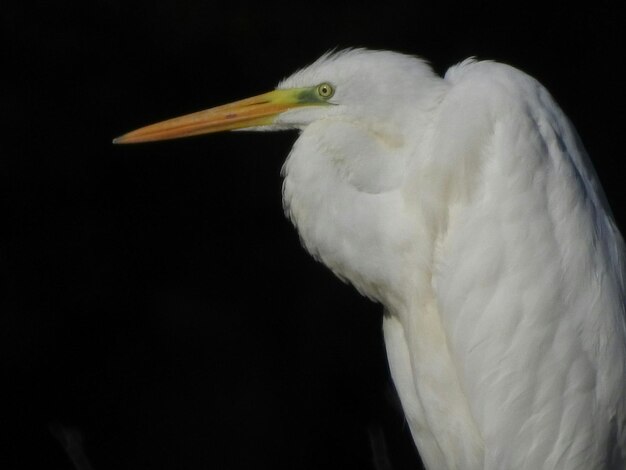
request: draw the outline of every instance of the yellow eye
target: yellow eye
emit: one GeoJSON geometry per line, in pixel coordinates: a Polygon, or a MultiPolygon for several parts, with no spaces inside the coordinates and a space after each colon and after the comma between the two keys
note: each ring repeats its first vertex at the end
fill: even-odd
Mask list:
{"type": "Polygon", "coordinates": [[[334,90],[332,86],[328,83],[322,83],[317,87],[317,91],[320,97],[327,99],[332,97],[334,93],[334,90]]]}

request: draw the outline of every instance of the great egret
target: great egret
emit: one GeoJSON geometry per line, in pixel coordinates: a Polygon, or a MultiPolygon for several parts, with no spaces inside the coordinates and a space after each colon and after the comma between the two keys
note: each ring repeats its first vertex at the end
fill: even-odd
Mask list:
{"type": "Polygon", "coordinates": [[[412,435],[427,469],[626,469],[626,331],[624,305],[624,246],[596,176],[572,125],[541,84],[521,71],[499,63],[470,59],[450,68],[442,79],[422,59],[396,53],[358,49],[328,54],[281,82],[273,92],[142,128],[114,140],[118,143],[144,142],[235,129],[279,130],[296,128],[301,132],[283,167],[283,203],[307,250],[336,274],[385,307],[383,327],[390,368],[412,435]]]}

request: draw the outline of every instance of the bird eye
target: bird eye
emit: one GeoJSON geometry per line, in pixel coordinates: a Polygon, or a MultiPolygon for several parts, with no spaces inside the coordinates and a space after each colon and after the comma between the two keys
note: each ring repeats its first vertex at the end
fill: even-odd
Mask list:
{"type": "Polygon", "coordinates": [[[334,92],[333,86],[327,83],[323,83],[318,86],[317,91],[320,96],[321,97],[327,99],[333,96],[334,92]]]}

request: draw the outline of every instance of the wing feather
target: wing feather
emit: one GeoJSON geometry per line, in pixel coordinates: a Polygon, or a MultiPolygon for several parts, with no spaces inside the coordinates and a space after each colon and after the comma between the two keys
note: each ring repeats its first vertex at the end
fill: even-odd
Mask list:
{"type": "Polygon", "coordinates": [[[619,448],[615,469],[624,467],[625,440],[624,385],[626,381],[626,338],[624,322],[624,247],[591,164],[570,123],[540,83],[509,66],[488,62],[465,62],[445,76],[453,85],[441,107],[432,141],[434,157],[452,188],[464,188],[444,194],[448,207],[433,265],[433,284],[439,312],[469,405],[485,443],[485,468],[586,468],[609,468],[607,448],[619,448]],[[468,138],[449,139],[450,135],[468,138]]]}

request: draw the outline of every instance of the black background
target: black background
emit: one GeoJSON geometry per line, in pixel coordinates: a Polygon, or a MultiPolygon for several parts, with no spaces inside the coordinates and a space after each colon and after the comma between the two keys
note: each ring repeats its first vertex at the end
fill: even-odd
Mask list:
{"type": "Polygon", "coordinates": [[[296,136],[292,133],[274,134],[234,133],[142,146],[111,146],[111,138],[141,125],[266,91],[283,78],[331,48],[355,46],[396,50],[426,57],[439,72],[470,55],[507,62],[532,74],[546,85],[577,127],[593,159],[621,228],[626,222],[622,201],[624,84],[624,21],[611,1],[590,6],[496,2],[476,2],[462,6],[448,2],[375,3],[370,6],[319,1],[285,5],[266,3],[98,0],[86,2],[11,2],[1,7],[3,128],[0,160],[2,184],[0,360],[3,393],[0,427],[0,469],[74,468],[61,443],[78,446],[95,469],[204,469],[208,468],[417,469],[417,458],[388,376],[381,333],[381,308],[362,298],[307,256],[282,212],[280,167],[296,136]]]}

